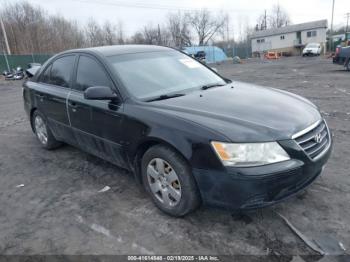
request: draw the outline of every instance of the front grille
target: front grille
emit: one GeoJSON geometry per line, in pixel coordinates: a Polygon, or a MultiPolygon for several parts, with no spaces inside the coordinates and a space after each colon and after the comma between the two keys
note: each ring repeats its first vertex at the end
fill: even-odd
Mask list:
{"type": "Polygon", "coordinates": [[[302,134],[301,134],[294,138],[295,140],[298,144],[311,159],[314,159],[326,150],[330,142],[330,138],[328,129],[326,124],[324,120],[323,119],[320,123],[306,132],[302,134]],[[318,135],[318,140],[317,138],[318,135]]]}

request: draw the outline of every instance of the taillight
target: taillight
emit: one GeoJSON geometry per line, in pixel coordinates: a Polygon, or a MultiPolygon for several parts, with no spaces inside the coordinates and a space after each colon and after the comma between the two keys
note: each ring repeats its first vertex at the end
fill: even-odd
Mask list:
{"type": "Polygon", "coordinates": [[[336,51],[335,54],[339,54],[340,50],[340,47],[336,47],[336,51]]]}

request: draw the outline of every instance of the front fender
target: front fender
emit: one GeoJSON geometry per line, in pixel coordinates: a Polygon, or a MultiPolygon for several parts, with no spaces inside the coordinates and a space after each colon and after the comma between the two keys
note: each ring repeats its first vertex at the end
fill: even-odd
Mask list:
{"type": "Polygon", "coordinates": [[[226,139],[212,131],[190,121],[155,111],[151,111],[141,107],[129,105],[125,107],[125,118],[122,130],[126,130],[125,135],[125,142],[127,145],[127,153],[130,164],[134,166],[134,160],[139,150],[146,148],[155,144],[165,144],[173,148],[183,156],[192,167],[197,167],[210,169],[223,167],[210,145],[210,140],[223,141],[226,139]]]}

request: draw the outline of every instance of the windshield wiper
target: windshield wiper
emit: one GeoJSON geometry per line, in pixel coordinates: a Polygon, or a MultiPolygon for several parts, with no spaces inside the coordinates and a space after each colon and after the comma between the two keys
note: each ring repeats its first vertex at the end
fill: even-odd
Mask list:
{"type": "Polygon", "coordinates": [[[225,86],[225,84],[220,84],[216,83],[214,84],[210,84],[201,86],[202,91],[203,90],[206,90],[210,88],[222,86],[225,86]]]}
{"type": "Polygon", "coordinates": [[[177,93],[175,94],[169,94],[161,95],[157,97],[152,98],[146,101],[149,102],[155,101],[168,99],[178,97],[186,95],[181,93],[177,93]]]}

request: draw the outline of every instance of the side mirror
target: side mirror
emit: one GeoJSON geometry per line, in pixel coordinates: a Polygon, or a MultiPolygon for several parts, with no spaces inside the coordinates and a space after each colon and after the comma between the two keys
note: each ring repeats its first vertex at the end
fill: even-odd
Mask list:
{"type": "Polygon", "coordinates": [[[110,87],[102,86],[94,86],[87,88],[84,92],[84,98],[90,100],[113,100],[119,97],[117,95],[110,87]]]}

